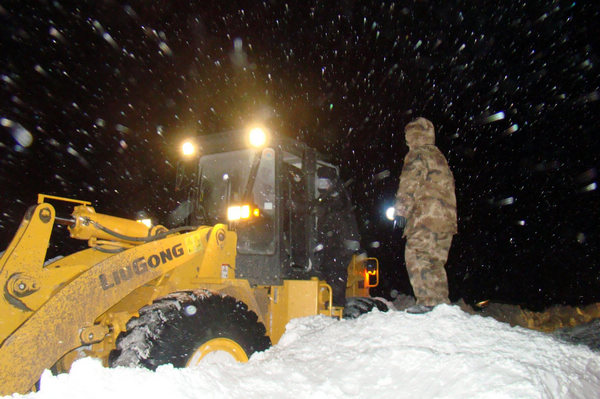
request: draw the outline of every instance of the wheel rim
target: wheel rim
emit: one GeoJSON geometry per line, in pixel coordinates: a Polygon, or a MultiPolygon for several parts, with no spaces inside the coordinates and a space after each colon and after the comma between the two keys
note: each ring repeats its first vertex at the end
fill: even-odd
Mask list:
{"type": "Polygon", "coordinates": [[[215,338],[206,342],[197,349],[192,355],[186,364],[187,367],[198,365],[207,354],[219,352],[227,354],[237,362],[248,362],[248,357],[243,348],[233,340],[225,338],[215,338]]]}

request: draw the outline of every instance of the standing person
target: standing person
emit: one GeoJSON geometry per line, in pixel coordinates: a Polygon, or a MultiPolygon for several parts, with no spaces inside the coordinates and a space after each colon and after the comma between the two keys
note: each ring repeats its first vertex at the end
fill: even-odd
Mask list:
{"type": "Polygon", "coordinates": [[[453,236],[457,231],[457,219],[454,177],[444,156],[435,145],[435,134],[433,124],[422,116],[405,126],[405,136],[409,151],[405,158],[395,202],[395,216],[397,226],[404,228],[403,237],[406,237],[405,256],[406,267],[416,299],[416,304],[406,310],[411,313],[426,313],[438,304],[450,302],[447,275],[444,267],[447,260],[453,236]]]}

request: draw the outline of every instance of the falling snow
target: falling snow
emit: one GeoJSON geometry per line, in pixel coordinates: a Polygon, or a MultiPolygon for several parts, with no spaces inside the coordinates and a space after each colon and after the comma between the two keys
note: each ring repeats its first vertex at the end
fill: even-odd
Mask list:
{"type": "Polygon", "coordinates": [[[92,201],[100,211],[128,218],[145,208],[161,221],[182,203],[182,194],[173,190],[178,161],[174,149],[181,137],[233,130],[259,120],[284,135],[304,141],[334,158],[352,191],[364,247],[380,259],[382,274],[380,294],[386,296],[393,287],[410,293],[399,235],[383,215],[393,198],[406,149],[402,127],[416,115],[425,115],[436,124],[437,144],[448,159],[456,178],[460,226],[448,260],[451,296],[469,301],[488,299],[525,304],[534,308],[556,303],[581,304],[600,300],[598,156],[599,152],[600,77],[596,27],[600,12],[599,2],[522,1],[487,4],[438,5],[430,1],[386,2],[372,1],[224,2],[95,2],[10,2],[0,5],[2,64],[0,68],[0,183],[2,187],[0,249],[7,245],[26,209],[40,192],[92,201]]]}

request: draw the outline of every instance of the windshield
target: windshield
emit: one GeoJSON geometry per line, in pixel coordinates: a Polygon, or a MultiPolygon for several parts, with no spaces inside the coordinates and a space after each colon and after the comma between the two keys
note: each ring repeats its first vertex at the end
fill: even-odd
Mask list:
{"type": "Polygon", "coordinates": [[[200,160],[200,167],[202,179],[200,195],[200,200],[202,217],[210,224],[221,223],[227,223],[226,210],[229,205],[246,203],[259,208],[260,212],[260,217],[237,226],[238,239],[237,244],[238,252],[242,254],[273,254],[275,250],[274,217],[275,212],[274,169],[274,150],[268,147],[260,153],[253,150],[244,150],[225,153],[206,155],[200,160]]]}
{"type": "Polygon", "coordinates": [[[248,149],[224,153],[212,154],[203,156],[200,161],[201,184],[199,201],[202,215],[209,224],[222,223],[227,222],[226,211],[228,205],[250,203],[260,209],[263,215],[273,216],[275,196],[274,189],[274,154],[272,149],[264,149],[261,154],[255,150],[248,149]]]}
{"type": "Polygon", "coordinates": [[[202,207],[203,216],[209,224],[222,223],[226,223],[227,196],[229,191],[229,199],[230,203],[234,203],[242,201],[242,197],[246,187],[255,155],[255,151],[251,150],[242,150],[232,152],[206,155],[201,158],[200,163],[201,182],[200,203],[202,207]]]}

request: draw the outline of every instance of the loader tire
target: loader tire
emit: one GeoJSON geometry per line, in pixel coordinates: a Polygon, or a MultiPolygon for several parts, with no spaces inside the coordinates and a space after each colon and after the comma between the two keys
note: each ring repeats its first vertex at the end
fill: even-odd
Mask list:
{"type": "Polygon", "coordinates": [[[186,367],[197,363],[205,354],[216,352],[227,354],[239,361],[245,361],[255,352],[268,349],[271,343],[263,324],[257,321],[257,315],[244,304],[232,297],[212,294],[206,291],[190,291],[170,294],[141,309],[138,317],[133,318],[128,322],[126,331],[120,334],[116,342],[116,349],[111,352],[109,359],[109,366],[142,367],[154,370],[160,365],[171,364],[176,367],[186,367]]]}
{"type": "Polygon", "coordinates": [[[382,300],[377,298],[367,297],[350,297],[346,298],[346,302],[345,306],[343,310],[343,318],[351,319],[356,318],[362,315],[371,311],[375,308],[383,312],[387,312],[390,308],[387,303],[382,300]]]}

